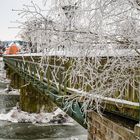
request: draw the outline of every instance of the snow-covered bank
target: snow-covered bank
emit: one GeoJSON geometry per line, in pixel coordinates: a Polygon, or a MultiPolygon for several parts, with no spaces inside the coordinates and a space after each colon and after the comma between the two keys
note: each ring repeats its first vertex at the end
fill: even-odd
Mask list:
{"type": "Polygon", "coordinates": [[[15,123],[30,123],[37,124],[35,123],[42,124],[46,123],[49,124],[68,124],[72,125],[73,124],[73,120],[64,113],[61,109],[57,109],[57,110],[51,113],[46,113],[42,112],[37,114],[35,113],[29,113],[22,111],[19,109],[17,108],[19,107],[14,107],[11,111],[6,114],[0,114],[0,120],[7,121],[15,123]]]}
{"type": "MultiPolygon", "coordinates": [[[[85,134],[82,135],[74,136],[66,138],[55,138],[55,140],[87,140],[87,135],[83,135],[85,134]]],[[[48,140],[54,140],[51,138],[47,138],[47,139],[48,140]]],[[[38,139],[39,140],[46,140],[46,139],[38,139]]]]}
{"type": "MultiPolygon", "coordinates": [[[[20,95],[19,90],[18,89],[14,89],[10,87],[12,89],[8,89],[10,88],[8,87],[4,89],[0,89],[0,95],[20,95]]],[[[7,86],[9,86],[8,84],[7,86]]],[[[0,84],[0,86],[1,86],[1,85],[0,84]]]]}

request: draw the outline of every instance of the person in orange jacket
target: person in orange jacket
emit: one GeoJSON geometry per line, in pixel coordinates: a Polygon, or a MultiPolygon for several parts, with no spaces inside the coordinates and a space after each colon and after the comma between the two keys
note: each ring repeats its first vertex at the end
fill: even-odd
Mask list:
{"type": "Polygon", "coordinates": [[[9,53],[10,55],[15,54],[17,54],[19,51],[20,50],[18,46],[14,43],[15,44],[12,44],[9,48],[9,53]]]}

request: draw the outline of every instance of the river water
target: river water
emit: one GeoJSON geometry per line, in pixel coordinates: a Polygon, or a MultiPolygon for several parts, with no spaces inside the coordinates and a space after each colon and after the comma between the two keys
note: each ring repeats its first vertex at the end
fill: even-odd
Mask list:
{"type": "Polygon", "coordinates": [[[7,89],[7,86],[10,81],[7,80],[5,76],[5,72],[3,69],[3,64],[1,58],[0,59],[0,140],[17,140],[15,139],[30,140],[34,139],[43,140],[86,140],[87,138],[87,131],[73,120],[72,119],[71,123],[58,124],[36,123],[28,123],[22,122],[12,121],[11,116],[15,116],[19,119],[21,116],[21,112],[23,117],[24,116],[28,115],[28,117],[33,115],[28,113],[20,111],[17,110],[16,105],[19,100],[19,94],[17,90],[14,90],[10,92],[7,92],[6,87],[7,89]],[[18,114],[14,115],[12,114],[13,112],[18,114]]]}

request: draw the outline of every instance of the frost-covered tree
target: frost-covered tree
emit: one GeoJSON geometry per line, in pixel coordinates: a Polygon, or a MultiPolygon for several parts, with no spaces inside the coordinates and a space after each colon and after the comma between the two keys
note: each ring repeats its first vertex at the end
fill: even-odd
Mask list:
{"type": "MultiPolygon", "coordinates": [[[[126,99],[126,95],[132,96],[131,100],[136,102],[140,101],[140,69],[139,71],[140,63],[140,44],[139,40],[140,36],[140,26],[139,22],[140,18],[140,4],[139,0],[76,0],[54,0],[52,3],[52,8],[44,15],[41,10],[36,4],[32,3],[32,7],[28,6],[22,11],[22,14],[33,17],[27,22],[26,31],[30,32],[29,36],[36,39],[31,39],[32,44],[38,43],[42,45],[40,51],[43,52],[42,57],[41,64],[49,62],[50,54],[57,57],[54,58],[54,65],[60,59],[59,66],[52,71],[53,76],[52,80],[57,86],[57,83],[59,68],[65,64],[69,64],[69,68],[62,72],[64,76],[62,80],[62,84],[68,77],[69,84],[69,88],[73,89],[77,89],[77,91],[83,91],[85,97],[86,93],[85,103],[84,106],[86,110],[93,100],[97,102],[97,107],[104,97],[113,97],[121,99],[126,99]],[[34,27],[33,24],[37,24],[34,27]]],[[[76,98],[83,96],[82,92],[81,92],[76,98]]],[[[44,3],[47,7],[47,0],[44,0],[44,3]]]]}

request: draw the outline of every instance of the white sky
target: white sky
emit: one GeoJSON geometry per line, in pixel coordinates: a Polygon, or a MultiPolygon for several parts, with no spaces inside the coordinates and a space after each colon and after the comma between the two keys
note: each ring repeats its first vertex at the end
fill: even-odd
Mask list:
{"type": "MultiPolygon", "coordinates": [[[[31,3],[31,0],[4,0],[0,0],[0,40],[12,40],[19,39],[19,37],[17,35],[19,31],[19,29],[13,28],[11,29],[7,27],[16,27],[17,25],[16,23],[12,23],[12,22],[17,20],[19,19],[18,12],[13,12],[12,9],[21,9],[23,8],[23,4],[26,4],[27,5],[31,3]]],[[[33,1],[41,6],[43,6],[42,0],[32,0],[33,1]]]]}

